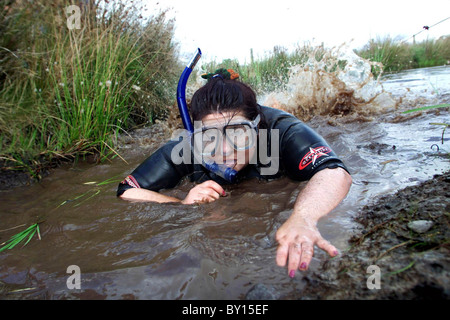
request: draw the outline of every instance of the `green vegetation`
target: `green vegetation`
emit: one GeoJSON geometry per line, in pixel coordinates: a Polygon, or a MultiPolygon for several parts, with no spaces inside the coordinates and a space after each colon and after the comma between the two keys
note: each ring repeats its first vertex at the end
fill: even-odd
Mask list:
{"type": "Polygon", "coordinates": [[[363,58],[373,61],[382,63],[384,68],[384,72],[395,72],[403,70],[410,69],[443,65],[450,63],[450,35],[436,40],[428,40],[418,43],[413,44],[402,41],[397,41],[389,37],[383,38],[372,39],[361,49],[355,52],[363,58]]]}
{"type": "Polygon", "coordinates": [[[24,241],[26,242],[22,245],[24,246],[27,245],[35,234],[37,233],[38,238],[41,239],[40,231],[39,227],[39,223],[35,223],[24,230],[14,235],[7,241],[1,244],[0,252],[7,250],[13,249],[15,246],[24,241]]]}
{"type": "Polygon", "coordinates": [[[87,191],[82,194],[78,195],[72,199],[68,199],[63,201],[57,208],[57,209],[69,203],[73,202],[77,202],[74,206],[75,207],[79,206],[86,201],[87,201],[92,198],[101,193],[101,189],[99,189],[99,187],[110,184],[115,183],[113,184],[118,184],[123,179],[118,179],[117,180],[118,176],[115,176],[100,182],[93,181],[85,182],[84,185],[93,185],[94,187],[87,191]],[[85,196],[90,195],[89,198],[85,196]],[[78,202],[79,201],[78,200],[82,199],[83,198],[84,199],[78,202]]]}
{"type": "Polygon", "coordinates": [[[90,153],[97,154],[100,161],[116,153],[113,149],[115,136],[121,131],[143,124],[151,123],[158,117],[163,117],[167,105],[172,104],[175,97],[177,80],[181,69],[176,56],[173,40],[173,21],[166,21],[166,11],[144,20],[140,14],[142,9],[136,4],[124,4],[118,1],[97,1],[81,7],[79,29],[67,24],[74,16],[75,12],[65,12],[70,4],[80,5],[77,1],[60,0],[49,2],[43,0],[15,2],[0,0],[0,120],[0,163],[7,168],[26,170],[39,178],[39,168],[58,159],[74,159],[90,153]]]}
{"type": "Polygon", "coordinates": [[[269,92],[278,89],[283,89],[289,80],[289,72],[291,67],[297,65],[304,65],[312,55],[317,61],[321,60],[326,51],[323,46],[313,47],[309,45],[298,46],[293,52],[288,52],[285,48],[277,46],[263,59],[255,60],[251,50],[251,63],[244,65],[240,64],[238,60],[234,59],[227,59],[221,62],[215,61],[203,64],[202,68],[210,72],[220,68],[232,69],[238,72],[242,81],[250,85],[259,93],[269,92]]]}

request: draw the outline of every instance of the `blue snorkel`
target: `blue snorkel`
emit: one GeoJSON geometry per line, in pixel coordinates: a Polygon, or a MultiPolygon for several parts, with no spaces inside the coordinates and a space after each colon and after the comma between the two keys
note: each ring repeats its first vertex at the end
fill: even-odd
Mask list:
{"type": "Polygon", "coordinates": [[[185,96],[186,86],[188,79],[193,69],[197,63],[200,58],[202,53],[199,48],[195,55],[185,68],[179,79],[177,90],[177,100],[178,106],[184,127],[187,130],[192,134],[194,130],[188,110],[185,96]]]}
{"type": "MultiPolygon", "coordinates": [[[[187,81],[193,69],[201,57],[202,53],[199,48],[196,53],[189,63],[188,63],[180,77],[178,84],[177,91],[177,100],[178,106],[184,127],[192,136],[194,130],[187,106],[185,94],[187,81]]],[[[201,161],[203,166],[208,170],[219,176],[232,183],[236,180],[237,173],[238,172],[227,166],[222,164],[218,164],[214,162],[206,162],[202,157],[201,161]]]]}

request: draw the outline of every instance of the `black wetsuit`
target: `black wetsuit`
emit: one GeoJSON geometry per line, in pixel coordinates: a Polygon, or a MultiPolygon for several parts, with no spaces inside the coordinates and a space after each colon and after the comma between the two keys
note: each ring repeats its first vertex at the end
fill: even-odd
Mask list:
{"type": "MultiPolygon", "coordinates": [[[[301,181],[309,180],[314,174],[323,169],[340,167],[348,171],[345,166],[328,145],[324,139],[296,117],[286,112],[277,109],[266,107],[261,108],[267,128],[267,150],[271,151],[270,131],[278,128],[279,140],[279,154],[277,171],[269,174],[262,174],[271,164],[265,160],[260,162],[259,155],[256,164],[250,164],[238,172],[238,181],[255,177],[266,179],[276,178],[285,175],[294,180],[301,181]]],[[[176,141],[170,141],[155,152],[140,165],[127,177],[120,183],[117,192],[117,196],[122,195],[129,188],[142,188],[154,191],[173,188],[185,177],[189,176],[192,181],[201,182],[212,179],[220,184],[227,184],[225,180],[204,168],[201,164],[195,164],[193,160],[190,164],[174,164],[171,158],[172,149],[180,142],[176,141]]]]}

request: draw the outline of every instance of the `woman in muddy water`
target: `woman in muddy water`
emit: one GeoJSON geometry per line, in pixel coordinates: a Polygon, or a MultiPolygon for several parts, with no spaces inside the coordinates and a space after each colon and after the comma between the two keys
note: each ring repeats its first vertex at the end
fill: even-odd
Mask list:
{"type": "Polygon", "coordinates": [[[127,200],[148,201],[163,203],[178,202],[187,205],[213,202],[227,195],[224,186],[230,183],[222,177],[206,169],[202,162],[218,163],[236,171],[236,179],[233,183],[252,178],[272,179],[285,175],[296,181],[309,181],[298,195],[291,215],[277,231],[276,238],[278,245],[276,263],[283,268],[288,263],[288,275],[294,278],[296,270],[307,270],[313,255],[315,244],[331,256],[337,256],[338,250],[322,237],[316,225],[319,219],[329,213],[346,197],[352,182],[351,177],[342,161],[336,156],[325,140],[293,115],[277,109],[257,105],[256,95],[250,87],[239,80],[237,74],[231,70],[221,69],[212,74],[202,75],[209,81],[195,93],[191,102],[191,114],[195,124],[195,130],[191,134],[169,142],[155,152],[119,184],[117,196],[127,200]],[[186,176],[196,183],[183,200],[159,193],[160,190],[174,188],[186,176]]]}

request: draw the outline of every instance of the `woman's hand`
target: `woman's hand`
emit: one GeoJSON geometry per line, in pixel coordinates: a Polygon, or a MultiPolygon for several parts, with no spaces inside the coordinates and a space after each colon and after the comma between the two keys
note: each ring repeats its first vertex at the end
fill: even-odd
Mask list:
{"type": "Polygon", "coordinates": [[[226,196],[225,190],[217,183],[211,180],[202,183],[198,185],[191,189],[185,199],[181,201],[183,204],[206,203],[212,202],[218,200],[222,196],[226,196]]]}
{"type": "Polygon", "coordinates": [[[279,246],[277,250],[276,261],[279,266],[285,266],[288,259],[288,266],[289,276],[293,278],[297,269],[304,271],[307,270],[314,253],[314,245],[315,245],[327,252],[330,256],[334,257],[338,254],[338,250],[326,240],[321,235],[316,226],[316,223],[308,220],[296,220],[291,217],[280,228],[277,232],[276,236],[279,246]]]}
{"type": "Polygon", "coordinates": [[[338,254],[338,250],[326,240],[321,235],[317,228],[317,223],[319,219],[331,212],[346,196],[350,188],[352,181],[351,177],[344,169],[339,168],[335,169],[324,169],[315,174],[308,182],[304,189],[302,189],[297,198],[292,215],[289,218],[277,231],[276,238],[279,244],[277,252],[276,261],[279,266],[285,266],[288,260],[288,272],[290,277],[294,277],[296,269],[307,270],[313,255],[315,245],[327,252],[330,256],[334,257],[338,254]]]}

